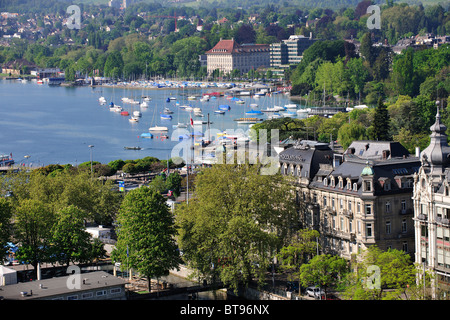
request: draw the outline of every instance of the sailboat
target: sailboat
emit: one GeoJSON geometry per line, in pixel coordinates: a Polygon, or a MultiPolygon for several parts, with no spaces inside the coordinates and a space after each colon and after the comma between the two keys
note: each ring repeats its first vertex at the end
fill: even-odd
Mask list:
{"type": "MultiPolygon", "coordinates": [[[[151,132],[163,132],[168,131],[168,128],[165,126],[156,126],[158,125],[149,128],[150,133],[151,132]]],[[[156,111],[157,108],[155,106],[152,118],[152,123],[154,122],[156,111]]]]}

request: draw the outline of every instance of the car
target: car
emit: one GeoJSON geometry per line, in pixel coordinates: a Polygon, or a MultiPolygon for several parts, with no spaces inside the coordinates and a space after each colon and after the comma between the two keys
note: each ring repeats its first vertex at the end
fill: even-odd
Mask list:
{"type": "Polygon", "coordinates": [[[307,296],[314,297],[312,298],[319,299],[324,299],[325,295],[325,292],[321,289],[317,287],[311,287],[313,286],[306,288],[306,292],[307,296]]]}

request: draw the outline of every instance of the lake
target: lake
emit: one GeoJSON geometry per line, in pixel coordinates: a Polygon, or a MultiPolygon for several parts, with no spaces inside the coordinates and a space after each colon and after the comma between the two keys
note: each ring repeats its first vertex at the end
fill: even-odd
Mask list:
{"type": "MultiPolygon", "coordinates": [[[[50,86],[46,84],[38,84],[34,81],[23,82],[16,80],[4,80],[0,81],[0,154],[12,154],[16,164],[24,163],[33,167],[51,164],[69,164],[76,165],[90,160],[92,155],[93,160],[106,164],[115,159],[129,160],[151,156],[161,159],[173,157],[172,150],[179,142],[179,132],[175,132],[172,126],[180,122],[188,124],[191,118],[206,121],[209,113],[210,129],[225,130],[248,130],[248,125],[238,124],[233,119],[246,117],[245,112],[250,110],[250,104],[259,104],[256,108],[261,110],[278,105],[282,106],[293,103],[286,94],[275,94],[257,99],[247,96],[241,97],[245,104],[238,104],[224,97],[202,102],[198,99],[203,93],[217,91],[222,93],[225,89],[214,88],[204,89],[131,89],[115,87],[92,87],[86,86],[78,87],[50,86]],[[111,101],[121,106],[131,114],[135,110],[140,110],[142,115],[138,123],[130,123],[129,117],[110,110],[109,105],[111,101]],[[154,133],[154,139],[142,138],[140,134],[149,132],[149,126],[167,126],[169,139],[162,138],[160,133],[154,133]],[[151,96],[148,108],[123,103],[122,98],[127,97],[140,101],[142,96],[151,96]],[[179,108],[179,104],[202,108],[203,118],[195,117],[192,113],[179,108]],[[223,115],[214,113],[218,105],[230,105],[230,110],[223,115]],[[161,115],[166,107],[173,111],[172,120],[162,120],[161,115]],[[99,96],[105,97],[107,103],[101,106],[98,101],[99,96]],[[142,150],[124,150],[130,146],[140,146],[142,150]],[[188,100],[188,96],[197,96],[197,100],[188,100]],[[177,99],[166,102],[170,96],[177,99]]],[[[206,124],[199,129],[206,132],[206,124]]],[[[267,112],[259,118],[267,118],[267,112]]]]}

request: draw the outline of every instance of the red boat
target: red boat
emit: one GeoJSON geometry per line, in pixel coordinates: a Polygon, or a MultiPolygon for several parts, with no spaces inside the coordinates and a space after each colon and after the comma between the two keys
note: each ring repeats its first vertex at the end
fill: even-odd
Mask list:
{"type": "Polygon", "coordinates": [[[127,111],[122,111],[120,114],[123,116],[129,116],[129,112],[127,111]]]}

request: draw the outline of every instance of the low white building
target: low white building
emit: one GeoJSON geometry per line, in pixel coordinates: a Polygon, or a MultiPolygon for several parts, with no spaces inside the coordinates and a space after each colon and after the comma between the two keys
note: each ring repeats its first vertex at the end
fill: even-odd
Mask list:
{"type": "Polygon", "coordinates": [[[87,227],[86,230],[89,234],[90,233],[93,238],[97,238],[102,241],[105,240],[111,240],[112,229],[111,228],[107,228],[102,225],[100,225],[96,227],[87,227]]]}
{"type": "Polygon", "coordinates": [[[17,271],[13,269],[5,267],[6,266],[0,266],[0,286],[15,284],[17,283],[17,271]]]}

